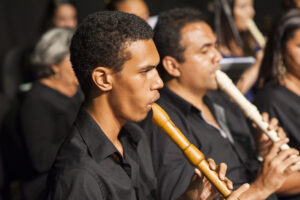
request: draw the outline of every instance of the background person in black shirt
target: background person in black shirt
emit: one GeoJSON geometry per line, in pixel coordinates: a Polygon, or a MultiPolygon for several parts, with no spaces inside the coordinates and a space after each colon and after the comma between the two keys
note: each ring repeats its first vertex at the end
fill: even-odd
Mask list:
{"type": "Polygon", "coordinates": [[[4,163],[9,165],[5,167],[7,171],[6,175],[10,174],[9,179],[16,180],[21,182],[22,192],[23,198],[32,200],[39,199],[46,187],[46,181],[48,172],[54,162],[57,151],[69,132],[83,101],[83,95],[78,85],[77,79],[71,65],[69,54],[69,48],[71,40],[73,34],[73,30],[66,28],[54,28],[45,33],[36,45],[32,59],[38,79],[32,86],[31,90],[24,94],[25,98],[20,98],[20,108],[15,108],[18,110],[12,110],[7,120],[4,143],[5,158],[4,163]]]}
{"type": "MultiPolygon", "coordinates": [[[[209,92],[218,89],[215,72],[218,68],[218,63],[222,58],[216,47],[216,38],[210,27],[204,20],[200,12],[190,9],[174,9],[161,14],[155,30],[154,40],[157,46],[161,59],[161,65],[159,69],[168,87],[161,91],[162,97],[160,103],[169,113],[174,123],[178,125],[190,140],[208,156],[219,161],[228,162],[228,171],[232,178],[240,184],[244,181],[253,181],[249,190],[240,197],[246,199],[265,199],[282,186],[288,175],[299,169],[300,165],[294,165],[300,157],[289,158],[290,155],[298,155],[298,151],[294,149],[279,152],[279,146],[288,140],[282,140],[274,144],[257,175],[256,179],[247,174],[249,170],[247,154],[252,154],[239,147],[238,143],[235,139],[235,133],[249,137],[248,144],[252,141],[246,121],[239,109],[219,94],[213,94],[209,92]]],[[[191,169],[189,164],[184,164],[185,158],[169,140],[160,130],[154,129],[150,136],[155,169],[161,191],[158,192],[161,199],[175,199],[180,192],[185,190],[187,178],[191,177],[191,169]],[[171,191],[176,191],[175,196],[171,191]]]]}
{"type": "MultiPolygon", "coordinates": [[[[86,18],[78,28],[72,40],[71,47],[71,58],[72,64],[86,98],[85,104],[74,125],[72,133],[62,146],[58,154],[54,165],[48,177],[48,199],[94,199],[142,199],[155,199],[155,178],[153,174],[151,155],[144,133],[134,124],[126,122],[131,121],[136,122],[143,119],[151,109],[152,105],[159,97],[158,90],[163,84],[156,70],[156,66],[159,62],[159,56],[152,38],[153,32],[150,26],[143,20],[131,14],[107,11],[93,14],[86,18]]],[[[210,199],[215,193],[210,184],[204,183],[204,179],[196,179],[192,179],[191,186],[182,197],[186,199],[197,197],[210,199]]],[[[230,197],[235,200],[241,192],[247,189],[247,184],[230,197]]],[[[223,163],[219,168],[220,176],[224,176],[225,167],[223,163]]]]}
{"type": "MultiPolygon", "coordinates": [[[[269,37],[259,77],[259,90],[255,99],[255,103],[261,111],[269,113],[271,117],[275,117],[279,120],[279,125],[284,129],[290,141],[289,145],[299,150],[300,150],[300,125],[299,121],[300,113],[300,53],[299,49],[300,35],[300,13],[299,9],[294,9],[284,14],[274,27],[269,37]]],[[[290,182],[290,186],[286,184],[287,190],[282,192],[282,194],[299,194],[294,197],[286,197],[283,199],[300,199],[300,173],[298,172],[291,175],[291,177],[296,181],[290,182]]],[[[264,144],[264,146],[270,146],[270,140],[265,137],[260,137],[264,144]]]]}

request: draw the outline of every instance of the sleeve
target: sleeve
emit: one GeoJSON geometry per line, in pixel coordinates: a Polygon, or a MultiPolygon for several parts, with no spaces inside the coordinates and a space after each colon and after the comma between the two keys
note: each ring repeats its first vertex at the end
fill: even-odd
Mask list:
{"type": "Polygon", "coordinates": [[[48,200],[97,200],[104,200],[105,198],[102,191],[100,189],[99,185],[99,181],[95,178],[87,171],[80,169],[71,170],[59,176],[55,183],[52,185],[50,184],[48,195],[48,200]]]}
{"type": "MultiPolygon", "coordinates": [[[[147,129],[145,130],[150,142],[152,156],[154,168],[158,183],[157,191],[158,199],[167,200],[171,200],[176,199],[184,193],[190,183],[192,176],[194,172],[194,168],[188,161],[185,157],[183,153],[169,137],[153,123],[151,130],[149,127],[149,123],[147,123],[147,129]]],[[[183,126],[178,128],[183,132],[183,126]]],[[[174,121],[177,126],[179,124],[174,121]]]]}
{"type": "Polygon", "coordinates": [[[62,134],[59,132],[57,132],[56,127],[57,126],[53,112],[53,108],[48,105],[44,102],[31,102],[23,105],[21,109],[21,114],[20,114],[22,134],[25,142],[25,146],[28,152],[30,160],[34,169],[39,173],[43,173],[49,171],[55,159],[57,152],[62,141],[54,140],[55,135],[62,134]]]}

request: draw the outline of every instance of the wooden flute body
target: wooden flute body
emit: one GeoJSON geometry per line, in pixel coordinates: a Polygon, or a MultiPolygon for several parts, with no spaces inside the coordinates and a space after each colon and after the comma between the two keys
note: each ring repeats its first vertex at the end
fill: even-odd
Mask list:
{"type": "MultiPolygon", "coordinates": [[[[267,136],[274,142],[278,141],[279,139],[275,130],[268,130],[269,123],[263,121],[261,115],[256,107],[246,99],[244,95],[239,91],[233,83],[231,79],[223,72],[219,70],[217,70],[216,75],[217,81],[220,89],[226,93],[242,110],[246,116],[256,124],[267,136]]],[[[291,148],[286,144],[285,144],[280,147],[282,151],[283,150],[291,148]]]]}
{"type": "Polygon", "coordinates": [[[208,163],[205,159],[203,153],[198,150],[193,144],[192,145],[171,120],[167,113],[157,104],[153,104],[152,108],[153,112],[153,119],[152,117],[153,122],[167,134],[176,144],[183,152],[190,162],[193,165],[199,169],[207,178],[218,190],[224,197],[228,197],[232,191],[227,188],[226,182],[220,180],[218,174],[214,171],[211,170],[208,163]]]}

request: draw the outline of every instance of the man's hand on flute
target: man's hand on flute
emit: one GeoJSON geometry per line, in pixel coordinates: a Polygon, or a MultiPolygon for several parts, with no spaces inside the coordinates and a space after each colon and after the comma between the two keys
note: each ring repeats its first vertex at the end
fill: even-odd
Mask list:
{"type": "Polygon", "coordinates": [[[286,138],[278,141],[273,144],[271,148],[269,153],[266,155],[261,167],[258,173],[257,178],[251,185],[249,189],[241,195],[240,199],[255,200],[264,200],[273,193],[274,193],[281,187],[288,177],[290,175],[300,169],[299,160],[300,162],[299,152],[295,149],[291,148],[286,150],[280,150],[280,146],[288,142],[288,138],[286,138]]]}
{"type": "MultiPolygon", "coordinates": [[[[219,194],[218,191],[208,180],[200,171],[197,167],[194,171],[194,175],[192,177],[190,184],[185,192],[179,199],[180,200],[211,200],[213,199],[219,194]]],[[[210,169],[216,171],[219,176],[220,180],[222,180],[226,182],[228,189],[232,190],[233,189],[233,185],[232,183],[226,176],[227,165],[224,163],[217,165],[216,164],[213,159],[207,159],[208,163],[209,163],[210,169]]],[[[234,200],[236,199],[231,199],[234,200]]]]}
{"type": "MultiPolygon", "coordinates": [[[[257,130],[256,137],[256,148],[257,154],[260,158],[264,158],[267,155],[271,148],[273,144],[272,140],[262,131],[254,124],[253,123],[253,128],[254,126],[257,130]]],[[[276,118],[272,118],[270,121],[268,113],[262,113],[262,115],[263,121],[267,122],[269,125],[268,130],[274,130],[277,132],[277,136],[281,139],[287,138],[286,137],[286,135],[283,129],[279,126],[278,125],[278,119],[276,118]]]]}

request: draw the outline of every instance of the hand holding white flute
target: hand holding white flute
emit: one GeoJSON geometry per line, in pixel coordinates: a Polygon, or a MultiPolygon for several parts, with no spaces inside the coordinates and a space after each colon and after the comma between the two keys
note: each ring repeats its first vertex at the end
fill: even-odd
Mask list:
{"type": "MultiPolygon", "coordinates": [[[[217,70],[216,75],[217,81],[220,89],[223,91],[232,98],[235,103],[237,103],[247,117],[255,123],[273,142],[280,140],[275,130],[268,130],[269,123],[263,121],[261,115],[256,107],[246,99],[244,95],[239,91],[233,83],[231,79],[223,72],[219,70],[217,70]]],[[[281,150],[289,149],[290,147],[286,144],[285,144],[280,147],[281,150]]]]}

